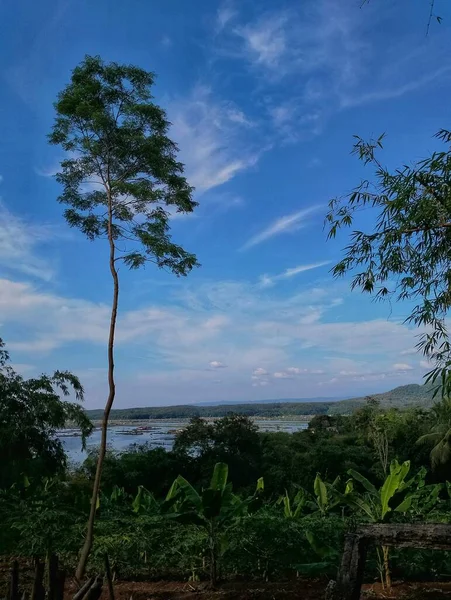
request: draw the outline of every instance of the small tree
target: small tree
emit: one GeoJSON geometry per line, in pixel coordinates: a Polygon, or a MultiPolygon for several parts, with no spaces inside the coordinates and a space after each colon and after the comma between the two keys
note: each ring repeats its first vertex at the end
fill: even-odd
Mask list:
{"type": "Polygon", "coordinates": [[[185,275],[197,264],[196,257],[172,242],[169,233],[169,210],[190,213],[196,205],[192,198],[192,190],[183,175],[183,165],[176,160],[177,147],[167,136],[169,125],[164,111],[152,102],[151,88],[155,75],[140,68],[113,63],[104,64],[99,57],[88,57],[73,71],[71,81],[59,95],[55,105],[57,116],[49,138],[51,143],[60,145],[69,155],[61,164],[61,170],[55,177],[64,188],[58,201],[68,206],[64,214],[69,226],[79,228],[90,240],[105,239],[109,250],[109,268],[113,283],[113,294],[108,342],[108,395],[103,416],[101,442],[93,488],[86,536],[76,574],[79,579],[83,576],[92,545],[97,498],[99,493],[103,460],[105,455],[109,414],[115,398],[114,345],[119,293],[118,263],[122,262],[131,269],[139,268],[148,261],[179,276],[185,275]]]}
{"type": "Polygon", "coordinates": [[[428,380],[435,380],[441,376],[443,394],[451,393],[451,378],[447,376],[451,368],[451,346],[446,327],[445,319],[451,305],[451,131],[441,130],[436,136],[446,144],[444,151],[434,153],[428,158],[412,166],[406,166],[389,173],[376,156],[377,149],[382,148],[382,137],[366,142],[356,136],[353,153],[374,170],[374,181],[364,180],[346,197],[330,201],[330,210],[326,217],[330,237],[335,237],[339,228],[352,226],[361,209],[370,208],[376,213],[376,223],[372,232],[354,231],[344,257],[333,269],[335,277],[353,273],[352,287],[375,295],[379,299],[408,300],[415,303],[406,321],[425,328],[425,332],[421,334],[418,347],[436,365],[428,375],[428,380]]]}
{"type": "Polygon", "coordinates": [[[238,523],[239,519],[247,514],[251,510],[255,510],[259,505],[260,495],[264,488],[263,478],[258,479],[254,495],[242,500],[232,492],[232,483],[228,483],[228,466],[223,463],[216,463],[209,487],[198,493],[190,483],[181,476],[175,480],[166,497],[166,503],[171,506],[172,516],[176,516],[180,522],[197,525],[203,528],[207,532],[210,563],[210,584],[214,587],[217,581],[217,575],[218,559],[221,553],[221,540],[222,540],[223,551],[227,544],[227,532],[238,523]]]}
{"type": "Polygon", "coordinates": [[[0,455],[3,459],[0,463],[0,488],[5,488],[16,482],[19,477],[44,476],[53,476],[66,466],[66,456],[61,442],[56,436],[57,429],[63,428],[69,420],[81,429],[83,446],[92,429],[92,425],[79,403],[62,400],[60,395],[69,396],[71,390],[79,401],[83,399],[83,389],[77,377],[66,371],[57,371],[52,375],[42,375],[38,378],[25,379],[18,374],[8,365],[9,357],[0,338],[0,455]]]}

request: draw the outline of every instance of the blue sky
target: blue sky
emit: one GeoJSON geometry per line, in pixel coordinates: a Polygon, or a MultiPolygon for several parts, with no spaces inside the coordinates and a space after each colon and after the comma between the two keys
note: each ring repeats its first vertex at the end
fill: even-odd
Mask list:
{"type": "MultiPolygon", "coordinates": [[[[203,266],[181,281],[151,268],[131,273],[123,270],[117,349],[118,406],[187,403],[199,401],[351,396],[381,391],[420,379],[428,367],[414,350],[416,333],[402,323],[410,307],[375,304],[369,298],[349,291],[349,281],[334,281],[329,271],[346,242],[346,236],[326,243],[323,222],[328,200],[356,186],[365,171],[350,154],[353,133],[366,137],[387,132],[383,160],[391,168],[423,157],[438,146],[432,134],[449,124],[449,95],[451,91],[451,8],[446,0],[436,0],[435,12],[444,18],[441,25],[433,21],[427,38],[428,0],[373,0],[361,8],[359,0],[249,1],[184,0],[148,1],[25,0],[0,5],[1,146],[0,151],[0,334],[6,341],[16,368],[26,376],[56,368],[70,369],[81,377],[87,392],[86,406],[101,407],[106,393],[106,341],[111,286],[103,242],[91,243],[65,225],[57,198],[60,189],[52,177],[63,155],[45,141],[53,120],[53,101],[85,54],[99,54],[104,59],[135,64],[158,73],[154,93],[173,125],[171,132],[200,205],[195,215],[172,220],[173,239],[195,253],[203,266]]],[[[371,228],[371,214],[362,223],[371,228]]]]}

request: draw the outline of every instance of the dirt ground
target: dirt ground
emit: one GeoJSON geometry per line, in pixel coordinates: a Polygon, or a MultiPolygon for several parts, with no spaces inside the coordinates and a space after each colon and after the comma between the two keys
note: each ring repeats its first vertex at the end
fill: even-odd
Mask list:
{"type": "MultiPolygon", "coordinates": [[[[217,590],[209,590],[205,584],[197,584],[182,582],[116,582],[115,587],[116,600],[283,600],[324,600],[326,581],[304,580],[279,582],[227,582],[219,585],[217,590]]],[[[431,600],[447,598],[451,598],[451,583],[394,583],[391,595],[386,594],[381,588],[380,584],[364,584],[362,591],[362,600],[390,599],[419,600],[423,599],[431,600]]],[[[100,600],[108,600],[108,595],[105,590],[100,600]]],[[[68,600],[72,597],[73,591],[68,589],[68,600]]]]}
{"type": "MultiPolygon", "coordinates": [[[[217,590],[212,590],[204,583],[196,583],[169,581],[152,582],[148,581],[115,581],[115,600],[286,600],[323,600],[327,581],[310,579],[297,579],[288,581],[268,582],[249,580],[229,581],[219,584],[217,590]]],[[[451,582],[409,583],[395,581],[391,594],[387,594],[378,583],[364,585],[362,589],[362,600],[392,599],[413,600],[439,600],[451,597],[451,582]]],[[[20,560],[20,590],[30,592],[33,578],[33,566],[20,560]]],[[[6,561],[0,559],[0,599],[8,597],[10,559],[6,561]]],[[[73,579],[67,579],[64,599],[71,600],[77,588],[73,579]]],[[[101,600],[109,600],[107,589],[105,585],[101,600]]]]}

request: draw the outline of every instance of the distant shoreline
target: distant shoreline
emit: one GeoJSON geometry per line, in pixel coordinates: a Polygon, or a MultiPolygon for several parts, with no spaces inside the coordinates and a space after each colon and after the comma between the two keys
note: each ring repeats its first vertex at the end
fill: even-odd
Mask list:
{"type": "MultiPolygon", "coordinates": [[[[110,417],[112,421],[127,421],[158,420],[189,419],[193,417],[200,417],[210,419],[223,417],[232,414],[240,414],[256,419],[303,419],[307,421],[317,415],[349,415],[365,404],[367,397],[360,397],[343,400],[330,399],[328,402],[323,399],[313,400],[285,400],[230,404],[157,406],[151,407],[136,407],[112,410],[110,417]]],[[[380,394],[370,396],[379,401],[382,407],[403,409],[416,406],[430,408],[434,402],[432,385],[408,384],[380,394]]],[[[103,414],[103,409],[85,411],[89,418],[93,421],[100,421],[103,414]]]]}

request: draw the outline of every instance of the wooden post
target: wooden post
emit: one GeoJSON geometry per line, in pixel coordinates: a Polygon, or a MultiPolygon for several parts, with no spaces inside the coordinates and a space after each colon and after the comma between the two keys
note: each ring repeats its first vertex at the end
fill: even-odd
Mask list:
{"type": "Polygon", "coordinates": [[[56,596],[56,600],[64,600],[64,590],[65,586],[66,574],[64,570],[58,570],[57,579],[56,596]]]}
{"type": "Polygon", "coordinates": [[[109,554],[105,553],[105,576],[107,581],[109,593],[109,596],[110,600],[115,600],[114,592],[114,588],[112,578],[110,565],[108,555],[109,554]]]}
{"type": "Polygon", "coordinates": [[[367,540],[357,534],[349,534],[345,536],[345,543],[344,550],[336,584],[333,591],[333,597],[337,600],[359,600],[366,558],[367,546],[367,540]]]}
{"type": "Polygon", "coordinates": [[[37,557],[35,560],[35,572],[34,579],[31,596],[31,600],[44,600],[45,596],[45,591],[43,583],[44,569],[45,565],[37,557]]]}
{"type": "Polygon", "coordinates": [[[19,571],[18,560],[13,560],[10,571],[10,581],[9,596],[9,600],[19,600],[19,571]]]}
{"type": "Polygon", "coordinates": [[[58,557],[53,553],[49,555],[48,562],[48,591],[47,600],[57,600],[58,582],[58,557]]]}

